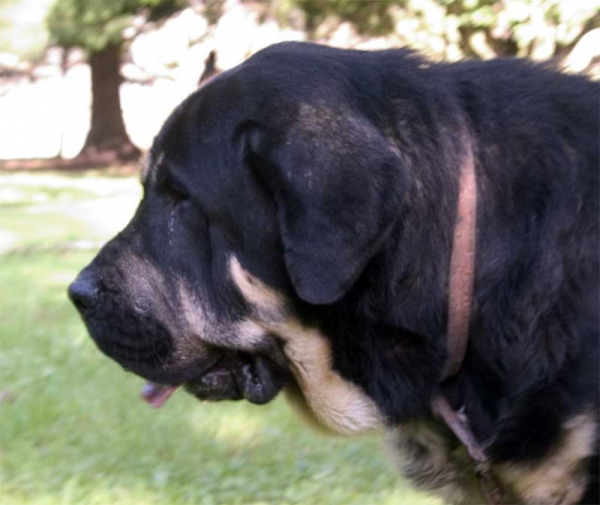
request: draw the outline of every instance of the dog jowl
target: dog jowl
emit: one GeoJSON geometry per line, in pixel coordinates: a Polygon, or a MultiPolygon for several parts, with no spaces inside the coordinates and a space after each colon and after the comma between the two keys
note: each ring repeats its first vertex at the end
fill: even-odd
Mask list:
{"type": "Polygon", "coordinates": [[[440,393],[467,418],[473,435],[484,449],[507,500],[517,503],[596,503],[598,499],[599,224],[598,84],[519,60],[435,65],[405,51],[359,52],[293,43],[268,47],[234,69],[218,75],[182,103],[159,131],[142,172],[144,196],[129,225],[103,248],[68,290],[98,348],[125,368],[149,380],[144,397],[159,407],[179,385],[201,399],[269,402],[282,390],[295,408],[312,423],[326,431],[349,434],[372,430],[387,431],[400,468],[417,486],[437,492],[453,503],[480,503],[484,500],[463,446],[431,410],[432,398],[440,393]],[[449,285],[462,172],[467,164],[475,172],[476,199],[473,289],[469,300],[468,345],[457,373],[442,382],[448,355],[449,285]]]}

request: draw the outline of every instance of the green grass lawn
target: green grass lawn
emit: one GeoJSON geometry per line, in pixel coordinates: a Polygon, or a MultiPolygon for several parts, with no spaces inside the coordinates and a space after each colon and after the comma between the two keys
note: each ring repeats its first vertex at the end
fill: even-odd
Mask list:
{"type": "Polygon", "coordinates": [[[138,399],[142,380],[124,372],[97,351],[66,296],[66,286],[93,255],[97,248],[128,221],[141,194],[136,177],[112,177],[95,174],[80,175],[0,173],[0,505],[151,505],[155,504],[338,505],[432,505],[438,502],[411,491],[396,474],[384,454],[382,441],[374,437],[357,439],[327,438],[314,433],[298,421],[281,398],[262,408],[239,402],[214,404],[202,403],[179,391],[162,410],[154,410],[138,399]]]}

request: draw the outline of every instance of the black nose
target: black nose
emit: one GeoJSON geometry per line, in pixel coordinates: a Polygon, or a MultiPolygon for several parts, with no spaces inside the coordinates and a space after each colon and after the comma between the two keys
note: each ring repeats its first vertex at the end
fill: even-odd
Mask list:
{"type": "Polygon", "coordinates": [[[80,312],[89,308],[95,304],[98,299],[100,288],[98,280],[88,271],[82,271],[79,275],[68,288],[68,296],[80,312]]]}

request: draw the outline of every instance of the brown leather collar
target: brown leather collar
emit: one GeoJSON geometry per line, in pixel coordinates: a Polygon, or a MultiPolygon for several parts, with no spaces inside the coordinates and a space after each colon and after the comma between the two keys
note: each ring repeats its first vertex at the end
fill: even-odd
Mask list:
{"type": "MultiPolygon", "coordinates": [[[[462,367],[467,348],[472,305],[475,265],[477,188],[473,152],[468,142],[465,157],[460,170],[458,201],[457,211],[449,273],[447,339],[448,356],[441,382],[456,375],[462,367]]],[[[493,474],[490,462],[483,448],[474,435],[470,427],[468,419],[464,413],[455,411],[440,390],[434,397],[431,404],[432,411],[454,434],[465,447],[474,464],[474,471],[479,477],[482,494],[489,505],[501,505],[503,498],[502,490],[493,474]]]]}
{"type": "Polygon", "coordinates": [[[448,308],[447,339],[448,357],[443,374],[442,381],[457,374],[461,367],[466,353],[472,301],[475,264],[476,215],[477,201],[477,193],[475,169],[472,149],[469,144],[461,168],[459,184],[458,205],[453,240],[453,246],[450,264],[448,291],[448,308]]]}

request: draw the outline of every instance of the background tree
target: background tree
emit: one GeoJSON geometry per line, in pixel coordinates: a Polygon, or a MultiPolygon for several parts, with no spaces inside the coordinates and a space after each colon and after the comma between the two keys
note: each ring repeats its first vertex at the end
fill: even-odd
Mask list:
{"type": "Polygon", "coordinates": [[[156,21],[165,18],[186,5],[185,0],[56,0],[47,17],[47,24],[52,42],[66,49],[77,47],[83,48],[86,52],[91,71],[92,108],[90,129],[83,147],[80,156],[96,158],[100,161],[120,160],[125,161],[137,158],[140,151],[130,140],[125,128],[122,113],[119,90],[122,79],[120,71],[122,53],[127,41],[123,34],[124,30],[131,26],[136,16],[142,16],[145,21],[156,21]]]}

